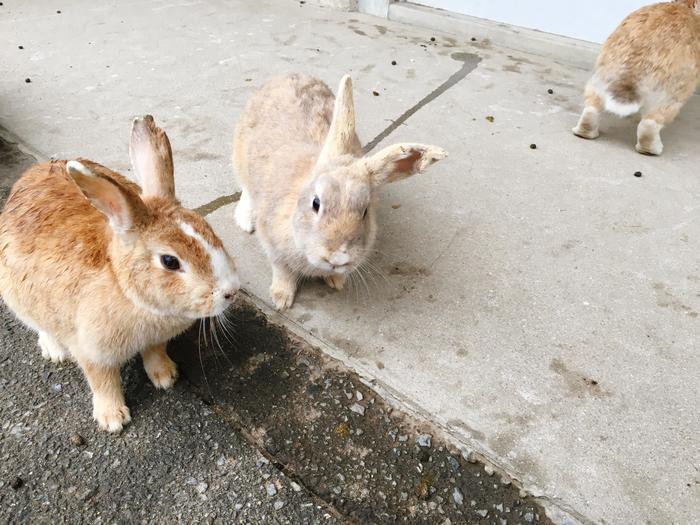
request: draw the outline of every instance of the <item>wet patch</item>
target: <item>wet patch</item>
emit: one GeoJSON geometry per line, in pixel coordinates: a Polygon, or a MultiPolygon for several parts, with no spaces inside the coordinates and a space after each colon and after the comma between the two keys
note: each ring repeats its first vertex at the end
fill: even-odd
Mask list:
{"type": "Polygon", "coordinates": [[[413,115],[422,108],[436,99],[445,92],[462,80],[478,66],[482,59],[476,54],[461,52],[455,52],[450,55],[456,61],[462,63],[462,67],[439,86],[406,111],[395,120],[385,129],[363,147],[363,152],[368,153],[413,115]]]}
{"type": "Polygon", "coordinates": [[[423,267],[418,267],[406,262],[397,262],[388,267],[386,270],[389,275],[408,276],[426,276],[430,275],[430,271],[423,267]]]}
{"type": "Polygon", "coordinates": [[[610,397],[611,393],[604,389],[602,387],[596,379],[592,378],[588,375],[580,372],[570,370],[561,358],[553,358],[550,364],[550,370],[558,374],[565,382],[572,397],[580,397],[586,395],[590,395],[594,397],[610,397]]]}
{"type": "Polygon", "coordinates": [[[676,312],[682,313],[693,318],[698,318],[698,313],[689,306],[683,303],[670,292],[662,282],[655,282],[652,287],[656,293],[657,305],[662,308],[668,308],[676,312]]]}
{"type": "Polygon", "coordinates": [[[224,206],[240,201],[241,192],[240,191],[233,194],[219,197],[193,210],[200,215],[204,217],[210,214],[224,206]]]}

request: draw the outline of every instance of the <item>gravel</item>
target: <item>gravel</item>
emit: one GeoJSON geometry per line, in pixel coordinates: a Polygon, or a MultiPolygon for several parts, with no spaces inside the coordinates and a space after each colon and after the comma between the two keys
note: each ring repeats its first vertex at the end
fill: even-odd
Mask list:
{"type": "Polygon", "coordinates": [[[429,434],[421,434],[416,437],[416,442],[418,446],[426,448],[430,448],[432,443],[432,436],[429,434]]]}

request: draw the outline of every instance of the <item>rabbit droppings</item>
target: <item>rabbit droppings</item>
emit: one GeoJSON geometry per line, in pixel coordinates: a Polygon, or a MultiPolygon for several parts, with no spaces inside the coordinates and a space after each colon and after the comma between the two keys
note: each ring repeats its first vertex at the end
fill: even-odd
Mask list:
{"type": "Polygon", "coordinates": [[[660,133],[661,129],[673,121],[682,107],[692,95],[700,80],[700,0],[678,0],[644,7],[630,14],[607,39],[597,60],[594,73],[585,90],[585,107],[577,125],[573,130],[574,134],[587,139],[596,139],[599,135],[599,113],[605,110],[622,117],[641,112],[642,117],[637,130],[637,151],[644,154],[661,155],[663,148],[660,133]]]}
{"type": "Polygon", "coordinates": [[[93,393],[93,416],[101,429],[117,433],[131,420],[120,383],[120,365],[140,352],[147,375],[157,388],[171,388],[177,376],[176,364],[166,354],[166,342],[189,327],[197,319],[223,313],[240,287],[234,263],[209,225],[197,214],[182,207],[175,197],[172,155],[167,135],[156,126],[150,115],[134,121],[130,143],[131,162],[142,188],[103,166],[87,160],[57,161],[32,166],[15,184],[0,217],[0,295],[17,317],[39,334],[38,342],[44,357],[57,362],[73,358],[85,374],[93,393]]]}
{"type": "Polygon", "coordinates": [[[448,154],[437,146],[409,143],[392,145],[372,155],[364,156],[356,131],[351,78],[346,75],[341,80],[335,100],[332,91],[320,80],[300,73],[272,79],[251,98],[236,128],[234,139],[233,165],[243,193],[234,214],[237,224],[251,234],[255,229],[272,266],[271,297],[275,307],[281,311],[293,305],[298,280],[303,277],[322,277],[331,288],[342,289],[348,275],[367,259],[376,237],[376,209],[379,190],[385,184],[403,179],[421,171],[448,154]]]}

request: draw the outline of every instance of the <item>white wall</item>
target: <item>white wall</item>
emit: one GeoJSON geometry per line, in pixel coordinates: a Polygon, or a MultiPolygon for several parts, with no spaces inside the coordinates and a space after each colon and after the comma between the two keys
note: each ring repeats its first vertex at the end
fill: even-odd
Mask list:
{"type": "Polygon", "coordinates": [[[654,2],[654,0],[588,0],[583,2],[568,0],[410,0],[414,3],[443,9],[464,14],[571,37],[598,43],[602,43],[605,39],[627,14],[640,7],[654,2]]]}

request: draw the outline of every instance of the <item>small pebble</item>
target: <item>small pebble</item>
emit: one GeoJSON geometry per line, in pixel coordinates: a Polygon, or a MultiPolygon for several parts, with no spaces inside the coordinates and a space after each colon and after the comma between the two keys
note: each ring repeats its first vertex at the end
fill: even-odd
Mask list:
{"type": "Polygon", "coordinates": [[[277,511],[281,510],[286,504],[284,501],[280,500],[276,500],[273,505],[274,509],[277,511]]]}
{"type": "Polygon", "coordinates": [[[350,408],[350,410],[360,415],[364,415],[365,411],[365,407],[359,404],[360,403],[354,403],[350,408]]]}
{"type": "Polygon", "coordinates": [[[84,446],[85,444],[85,440],[80,434],[76,433],[72,435],[71,434],[70,441],[71,443],[76,446],[84,446]]]}
{"type": "Polygon", "coordinates": [[[486,116],[486,120],[492,123],[494,122],[495,118],[494,116],[488,115],[490,116],[486,116]]]}
{"type": "Polygon", "coordinates": [[[547,90],[548,94],[550,94],[550,95],[554,93],[553,88],[552,90],[551,88],[547,90]]]}
{"type": "Polygon", "coordinates": [[[392,204],[392,209],[399,209],[401,206],[401,204],[392,204]]]}
{"type": "Polygon", "coordinates": [[[526,522],[531,523],[534,521],[534,514],[531,512],[527,512],[526,514],[525,512],[524,518],[526,522]]]}
{"type": "Polygon", "coordinates": [[[436,40],[436,38],[435,37],[431,37],[430,40],[431,42],[435,42],[436,40]]]}
{"type": "Polygon", "coordinates": [[[292,481],[290,484],[291,488],[296,492],[300,492],[301,490],[301,486],[295,482],[292,481]]]}
{"type": "Polygon", "coordinates": [[[476,37],[472,37],[471,40],[472,42],[476,42],[477,40],[477,38],[476,37]]]}
{"type": "Polygon", "coordinates": [[[10,485],[13,490],[17,490],[21,488],[24,484],[24,482],[21,477],[17,477],[12,480],[12,481],[10,485]]]}
{"type": "Polygon", "coordinates": [[[205,482],[201,482],[196,485],[196,489],[198,493],[203,494],[208,488],[208,484],[205,482]]]}
{"type": "Polygon", "coordinates": [[[640,171],[638,171],[634,173],[634,176],[638,178],[642,177],[642,172],[640,171]]]}
{"type": "Polygon", "coordinates": [[[61,11],[59,10],[55,11],[58,13],[56,14],[61,14],[61,11]]]}
{"type": "Polygon", "coordinates": [[[531,143],[533,144],[530,144],[530,149],[537,149],[537,145],[535,143],[531,143]]]}
{"type": "Polygon", "coordinates": [[[453,471],[457,472],[460,468],[460,465],[458,460],[452,456],[448,456],[447,461],[453,471]]]}
{"type": "Polygon", "coordinates": [[[23,50],[24,48],[24,46],[20,45],[19,44],[18,49],[23,50]]]}
{"type": "Polygon", "coordinates": [[[429,434],[421,434],[416,438],[416,442],[420,447],[424,447],[429,448],[431,447],[432,436],[429,434]]]}
{"type": "Polygon", "coordinates": [[[277,494],[277,490],[274,484],[275,483],[268,483],[265,485],[266,491],[268,496],[271,497],[275,496],[277,494]]]}
{"type": "Polygon", "coordinates": [[[393,59],[391,63],[393,66],[397,65],[397,62],[394,60],[393,59]]]}
{"type": "Polygon", "coordinates": [[[375,96],[379,96],[379,92],[375,91],[372,91],[372,94],[375,96]]]}
{"type": "Polygon", "coordinates": [[[31,79],[30,78],[26,78],[25,81],[25,83],[31,83],[31,79]]]}
{"type": "Polygon", "coordinates": [[[494,468],[489,465],[485,465],[484,468],[484,470],[488,476],[492,476],[494,473],[494,468]]]}
{"type": "Polygon", "coordinates": [[[482,510],[478,510],[474,511],[480,516],[485,518],[488,514],[488,510],[483,509],[482,510]]]}
{"type": "Polygon", "coordinates": [[[452,494],[453,498],[454,501],[457,506],[462,506],[464,501],[462,493],[458,487],[455,487],[452,494]]]}

